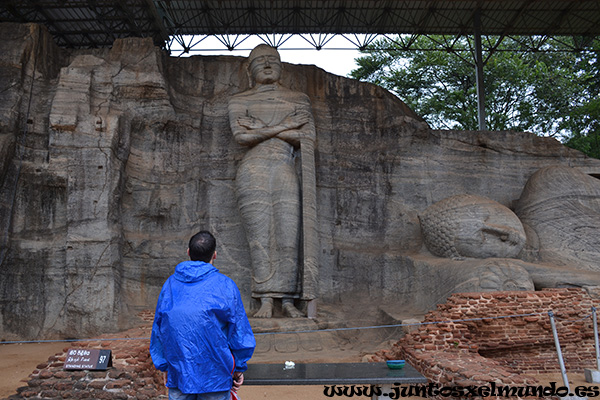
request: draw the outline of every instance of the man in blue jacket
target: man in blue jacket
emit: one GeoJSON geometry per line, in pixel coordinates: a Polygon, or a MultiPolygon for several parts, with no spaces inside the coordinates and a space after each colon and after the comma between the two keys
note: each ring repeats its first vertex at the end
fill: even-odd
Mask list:
{"type": "Polygon", "coordinates": [[[216,241],[213,235],[206,231],[202,231],[190,238],[188,252],[191,261],[182,262],[176,266],[174,274],[169,277],[163,286],[157,304],[151,337],[150,353],[156,369],[166,372],[165,383],[169,389],[169,400],[229,400],[231,388],[236,392],[243,382],[243,373],[247,368],[246,362],[252,357],[256,342],[244,309],[239,290],[233,280],[220,273],[212,264],[216,257],[216,241]]]}

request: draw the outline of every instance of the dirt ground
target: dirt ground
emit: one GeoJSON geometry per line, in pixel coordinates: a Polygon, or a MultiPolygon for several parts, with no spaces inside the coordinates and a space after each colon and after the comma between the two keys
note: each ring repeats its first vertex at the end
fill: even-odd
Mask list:
{"type": "Polygon", "coordinates": [[[26,385],[24,381],[28,378],[29,374],[35,370],[37,365],[46,362],[49,357],[57,353],[62,352],[65,347],[68,347],[67,343],[59,342],[55,343],[12,344],[0,344],[0,399],[16,393],[16,388],[26,385]]]}
{"type": "MultiPolygon", "coordinates": [[[[26,385],[26,381],[30,373],[35,370],[37,365],[46,362],[49,357],[69,347],[69,343],[59,342],[57,343],[23,344],[0,344],[0,399],[15,394],[17,388],[26,385]]],[[[279,362],[288,358],[300,362],[359,362],[367,350],[375,350],[386,344],[377,342],[373,348],[348,337],[345,344],[334,348],[327,346],[333,338],[321,338],[324,345],[319,351],[299,352],[294,353],[294,357],[271,351],[258,351],[251,361],[260,363],[279,362]]],[[[244,385],[240,390],[239,395],[241,400],[255,400],[284,398],[288,400],[313,400],[330,399],[323,394],[324,386],[256,386],[244,385]]],[[[340,337],[336,335],[335,342],[345,342],[340,337]]],[[[274,342],[273,347],[282,344],[274,342]]],[[[287,342],[283,344],[289,346],[287,342]]]]}
{"type": "MultiPolygon", "coordinates": [[[[62,342],[55,343],[23,344],[0,344],[0,399],[15,393],[17,388],[24,385],[29,374],[35,369],[37,365],[46,361],[48,357],[61,352],[69,344],[62,342]]],[[[330,399],[323,394],[324,386],[251,386],[245,385],[239,392],[241,400],[255,400],[284,398],[288,400],[303,400],[308,399],[315,400],[330,399]]],[[[353,362],[360,361],[360,355],[364,350],[360,350],[356,345],[346,350],[324,351],[312,362],[353,362]]],[[[571,389],[579,385],[590,386],[600,386],[600,384],[592,384],[585,382],[584,373],[569,373],[569,378],[571,389]]],[[[557,386],[562,386],[562,378],[561,373],[540,375],[537,377],[543,385],[553,381],[557,382],[557,386]]],[[[268,362],[269,356],[260,354],[255,362],[268,362]]]]}
{"type": "MultiPolygon", "coordinates": [[[[348,362],[360,362],[366,354],[374,354],[377,350],[389,348],[402,336],[402,329],[397,327],[378,329],[354,330],[341,330],[333,332],[301,333],[278,335],[261,334],[257,326],[254,326],[257,342],[257,347],[251,362],[258,363],[283,363],[287,360],[305,363],[348,362]]],[[[50,342],[52,343],[10,344],[0,344],[0,400],[15,393],[18,387],[24,386],[29,375],[38,365],[47,361],[48,357],[60,353],[71,344],[67,342],[50,342]]],[[[238,394],[242,400],[284,399],[289,400],[323,400],[332,398],[324,395],[324,386],[257,386],[243,385],[238,394]]],[[[354,320],[344,320],[340,327],[347,326],[351,327],[393,324],[405,319],[405,316],[392,315],[388,312],[388,319],[377,316],[377,321],[362,316],[376,315],[372,310],[363,310],[358,306],[353,306],[354,320]]],[[[317,328],[306,321],[295,321],[295,330],[287,326],[279,326],[279,331],[298,331],[317,328]],[[300,323],[309,324],[301,327],[300,323]]],[[[577,385],[591,386],[600,384],[590,384],[585,381],[583,373],[578,374],[570,373],[569,378],[572,390],[577,385]]],[[[557,374],[538,376],[539,383],[543,385],[553,381],[557,382],[557,386],[562,386],[562,376],[557,374]]],[[[275,323],[275,321],[260,322],[268,328],[270,323],[275,323]]],[[[339,328],[332,322],[330,326],[318,328],[339,328]]],[[[332,311],[328,321],[335,320],[332,311]]],[[[419,397],[411,397],[406,400],[415,400],[419,397]]]]}
{"type": "MultiPolygon", "coordinates": [[[[41,343],[39,344],[0,344],[0,399],[7,397],[16,393],[16,388],[26,385],[26,381],[30,373],[35,370],[37,365],[43,363],[52,355],[62,352],[64,348],[68,347],[68,343],[41,343]]],[[[253,400],[283,398],[288,400],[323,399],[328,399],[323,393],[323,386],[282,386],[274,387],[252,386],[243,386],[239,393],[242,400],[253,400]]]]}
{"type": "MultiPolygon", "coordinates": [[[[332,332],[315,334],[307,333],[288,335],[261,336],[257,334],[257,347],[251,362],[260,363],[283,363],[287,360],[304,363],[347,362],[360,362],[365,354],[370,354],[382,348],[387,348],[401,336],[399,328],[373,330],[332,332]]],[[[71,344],[67,342],[54,342],[35,344],[0,344],[0,399],[15,394],[17,388],[26,385],[27,378],[36,366],[47,361],[48,357],[60,353],[71,344]]],[[[288,400],[310,400],[330,399],[323,394],[324,386],[257,386],[243,385],[239,393],[241,400],[252,400],[284,398],[288,400]]],[[[369,326],[375,324],[371,318],[356,318],[350,321],[343,321],[350,326],[369,326]]],[[[291,329],[287,326],[279,327],[283,331],[291,330],[316,329],[317,327],[312,321],[305,326],[297,325],[302,322],[295,321],[295,329],[291,329]]],[[[356,315],[370,315],[373,313],[365,311],[356,315]]],[[[269,320],[263,323],[268,328],[269,320]]],[[[338,327],[333,323],[330,327],[338,327]]]]}

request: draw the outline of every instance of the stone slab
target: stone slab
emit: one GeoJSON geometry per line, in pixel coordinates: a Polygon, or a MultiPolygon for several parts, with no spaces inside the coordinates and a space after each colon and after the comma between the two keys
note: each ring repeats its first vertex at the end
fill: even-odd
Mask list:
{"type": "Polygon", "coordinates": [[[600,383],[600,372],[599,370],[585,369],[584,374],[586,382],[595,383],[600,383]]]}
{"type": "Polygon", "coordinates": [[[427,379],[407,363],[402,369],[389,369],[385,363],[334,363],[296,364],[293,369],[285,368],[285,363],[277,364],[248,364],[248,369],[244,374],[244,384],[249,385],[341,385],[362,384],[413,383],[427,383],[427,379]]]}

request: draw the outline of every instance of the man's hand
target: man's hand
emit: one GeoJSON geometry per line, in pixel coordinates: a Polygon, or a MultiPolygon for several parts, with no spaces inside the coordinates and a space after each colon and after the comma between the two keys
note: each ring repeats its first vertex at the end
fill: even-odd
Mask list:
{"type": "Polygon", "coordinates": [[[233,385],[232,390],[236,392],[237,392],[242,385],[244,380],[244,377],[242,372],[235,372],[233,376],[233,385]]]}

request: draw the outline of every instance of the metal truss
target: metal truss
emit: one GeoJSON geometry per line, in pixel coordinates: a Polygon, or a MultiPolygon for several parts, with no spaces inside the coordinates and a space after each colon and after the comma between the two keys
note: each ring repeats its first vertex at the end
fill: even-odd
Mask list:
{"type": "Polygon", "coordinates": [[[45,26],[52,35],[59,46],[70,48],[84,48],[109,47],[118,38],[134,36],[143,37],[152,37],[157,45],[163,46],[168,40],[168,33],[160,28],[158,16],[153,14],[152,3],[138,0],[3,0],[0,4],[0,22],[38,23],[45,26]]]}
{"type": "MultiPolygon", "coordinates": [[[[587,38],[600,36],[600,0],[398,0],[255,0],[0,0],[0,22],[38,23],[45,25],[60,46],[73,48],[110,47],[115,39],[132,36],[153,38],[154,43],[171,50],[173,41],[183,48],[184,52],[193,50],[208,37],[217,37],[225,49],[234,50],[243,45],[249,36],[259,36],[265,42],[278,47],[284,46],[292,36],[300,36],[308,48],[324,49],[341,36],[354,48],[363,49],[380,35],[403,35],[401,40],[410,44],[411,38],[420,35],[473,35],[475,15],[480,19],[480,34],[502,37],[509,35],[539,35],[543,37],[574,36],[587,38]],[[186,39],[186,35],[197,35],[194,39],[186,39]]],[[[533,49],[541,47],[533,44],[529,47],[533,49]]]]}
{"type": "Polygon", "coordinates": [[[304,1],[292,0],[216,1],[197,1],[153,0],[154,7],[164,19],[166,29],[173,34],[204,34],[311,33],[316,34],[365,33],[404,33],[463,34],[472,32],[474,14],[480,13],[482,34],[487,35],[515,34],[520,35],[543,34],[555,35],[576,34],[586,36],[600,34],[600,3],[595,0],[550,0],[546,1],[524,0],[397,0],[372,0],[368,1],[350,0],[320,0],[304,1]]]}
{"type": "Polygon", "coordinates": [[[264,43],[279,49],[294,50],[346,50],[353,49],[366,50],[371,43],[383,35],[369,34],[365,35],[357,34],[267,34],[223,35],[172,35],[164,47],[174,56],[179,56],[189,53],[197,53],[228,50],[233,51],[238,50],[242,51],[249,50],[249,42],[255,43],[257,42],[264,43]],[[207,46],[208,42],[212,43],[207,46]]]}
{"type": "MultiPolygon", "coordinates": [[[[261,1],[190,1],[152,0],[165,28],[172,35],[164,47],[174,55],[216,50],[246,50],[249,42],[258,40],[281,49],[287,48],[292,38],[301,38],[302,49],[333,49],[341,46],[345,49],[367,50],[369,45],[381,38],[391,39],[399,48],[414,51],[418,37],[432,35],[449,35],[444,42],[434,39],[430,40],[432,51],[441,49],[459,53],[466,50],[457,45],[462,37],[473,37],[476,32],[475,20],[478,20],[478,35],[494,36],[497,43],[486,43],[487,51],[494,51],[507,35],[528,35],[531,39],[522,38],[524,51],[542,51],[545,43],[558,40],[573,42],[565,39],[553,39],[567,35],[578,35],[589,42],[600,36],[600,1],[577,0],[557,1],[508,0],[500,1],[445,1],[423,0],[379,1],[283,1],[279,0],[261,1]],[[206,45],[216,39],[218,47],[206,45]]],[[[572,44],[573,51],[582,46],[572,44]]],[[[299,49],[297,39],[293,48],[299,49]]]]}
{"type": "MultiPolygon", "coordinates": [[[[164,46],[172,56],[180,57],[189,54],[199,54],[217,51],[246,51],[251,49],[257,42],[264,43],[283,50],[352,50],[369,51],[369,46],[375,44],[384,39],[395,47],[388,50],[408,51],[437,51],[442,50],[456,54],[461,57],[467,57],[466,54],[474,52],[474,35],[432,35],[422,34],[402,35],[380,34],[272,34],[218,35],[172,35],[164,46]],[[423,46],[422,36],[427,38],[427,45],[423,46]],[[292,39],[296,40],[291,44],[292,39]]],[[[500,44],[507,38],[519,43],[519,49],[510,51],[527,52],[554,52],[558,51],[569,52],[591,51],[598,52],[600,48],[600,36],[593,37],[540,35],[536,36],[482,36],[482,50],[486,55],[485,62],[495,51],[507,51],[500,48],[500,44]]],[[[383,49],[380,45],[377,49],[383,49]]]]}

